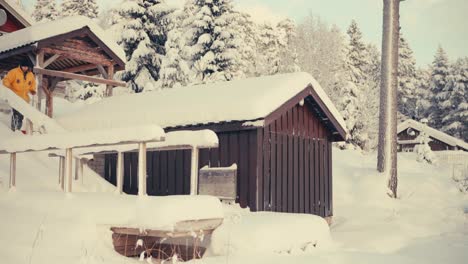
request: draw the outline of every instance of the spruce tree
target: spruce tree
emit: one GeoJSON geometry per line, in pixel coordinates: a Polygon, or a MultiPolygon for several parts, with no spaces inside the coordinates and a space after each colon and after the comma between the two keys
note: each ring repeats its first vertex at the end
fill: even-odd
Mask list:
{"type": "Polygon", "coordinates": [[[126,0],[117,9],[111,12],[115,16],[110,20],[113,24],[110,29],[116,38],[117,42],[122,46],[126,54],[127,60],[126,70],[119,75],[123,81],[130,83],[131,89],[135,92],[139,92],[153,90],[158,88],[162,85],[158,82],[160,78],[160,70],[163,57],[166,54],[165,47],[168,31],[171,25],[171,20],[174,9],[167,6],[163,0],[126,0]]]}
{"type": "Polygon", "coordinates": [[[257,71],[258,75],[272,75],[276,74],[280,72],[280,49],[278,32],[276,28],[270,23],[265,23],[260,25],[258,31],[258,45],[259,61],[257,71]]]}
{"type": "Polygon", "coordinates": [[[79,15],[88,17],[93,19],[98,17],[99,12],[98,7],[96,0],[63,0],[62,4],[61,5],[61,13],[62,17],[75,16],[79,15]]]}
{"type": "Polygon", "coordinates": [[[415,99],[415,111],[414,109],[415,120],[420,120],[428,117],[430,113],[431,101],[433,96],[431,88],[430,90],[431,73],[430,69],[418,68],[416,76],[417,76],[416,80],[415,99]]]}
{"type": "Polygon", "coordinates": [[[416,99],[415,95],[416,85],[416,62],[413,56],[413,52],[405,38],[400,33],[399,46],[399,51],[398,74],[398,100],[398,109],[402,114],[411,118],[415,117],[416,99]]]}
{"type": "Polygon", "coordinates": [[[190,10],[193,15],[184,20],[183,24],[185,40],[184,55],[191,65],[192,70],[195,74],[196,78],[193,82],[199,82],[228,81],[244,75],[241,71],[241,56],[239,51],[242,41],[236,33],[234,24],[238,22],[239,13],[234,11],[231,0],[188,0],[186,10],[190,10]]]}
{"type": "Polygon", "coordinates": [[[339,107],[346,122],[347,127],[350,133],[350,137],[346,143],[363,148],[367,148],[366,145],[369,144],[369,132],[366,126],[366,118],[368,109],[364,106],[367,99],[367,93],[370,89],[366,72],[369,68],[369,54],[365,44],[362,39],[362,34],[356,22],[353,20],[347,32],[349,39],[348,47],[345,65],[345,69],[347,78],[347,84],[342,88],[341,95],[341,100],[339,103],[339,107]]]}
{"type": "Polygon", "coordinates": [[[430,126],[438,129],[443,126],[442,121],[444,114],[442,104],[444,100],[442,93],[447,83],[447,78],[449,74],[449,60],[444,50],[439,46],[433,61],[432,66],[432,71],[431,75],[430,86],[432,94],[431,102],[430,115],[430,126]]]}
{"type": "Polygon", "coordinates": [[[34,6],[34,10],[32,15],[36,22],[40,22],[51,21],[56,20],[59,15],[59,13],[57,7],[56,0],[37,0],[34,6]]]}
{"type": "Polygon", "coordinates": [[[460,58],[451,67],[449,75],[447,77],[447,82],[443,90],[438,96],[440,108],[444,115],[442,119],[442,130],[456,137],[467,140],[468,135],[467,131],[468,127],[468,93],[466,92],[468,89],[468,58],[460,58]]]}

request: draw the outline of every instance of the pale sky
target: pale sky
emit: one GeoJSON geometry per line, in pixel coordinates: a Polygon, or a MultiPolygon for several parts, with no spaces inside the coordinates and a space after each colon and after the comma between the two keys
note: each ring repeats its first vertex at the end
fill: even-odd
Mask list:
{"type": "MultiPolygon", "coordinates": [[[[418,64],[422,66],[431,62],[439,43],[446,50],[451,60],[464,56],[468,56],[468,0],[406,0],[401,3],[400,21],[403,32],[415,54],[418,64]]],[[[358,23],[366,40],[380,46],[383,2],[382,0],[233,0],[234,4],[243,11],[250,13],[255,20],[260,21],[268,20],[273,21],[286,17],[299,21],[310,12],[319,16],[329,24],[337,24],[344,32],[350,23],[351,19],[355,19],[358,23]]],[[[118,4],[121,0],[96,0],[103,10],[118,4]]],[[[31,10],[35,0],[22,0],[27,9],[31,10]]],[[[179,5],[185,0],[165,0],[170,4],[179,5]]]]}

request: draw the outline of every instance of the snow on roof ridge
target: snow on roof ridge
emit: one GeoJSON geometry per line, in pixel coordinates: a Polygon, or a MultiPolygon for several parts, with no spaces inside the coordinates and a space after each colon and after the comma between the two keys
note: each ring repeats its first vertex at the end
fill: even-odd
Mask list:
{"type": "Polygon", "coordinates": [[[122,61],[126,61],[125,53],[121,47],[115,42],[110,34],[105,31],[91,19],[83,16],[72,16],[70,17],[63,18],[53,21],[49,21],[35,24],[31,26],[5,35],[0,37],[0,53],[17,48],[35,43],[39,41],[59,35],[65,34],[82,28],[88,27],[97,37],[103,41],[105,45],[115,53],[122,61]]]}
{"type": "Polygon", "coordinates": [[[58,118],[58,122],[70,130],[88,129],[97,127],[112,127],[123,123],[134,125],[151,122],[159,124],[164,128],[172,127],[236,121],[249,121],[263,119],[311,85],[339,124],[346,130],[343,119],[315,79],[309,73],[296,73],[282,74],[231,81],[188,86],[151,92],[110,97],[85,107],[78,111],[58,118]]]}
{"type": "Polygon", "coordinates": [[[408,128],[411,127],[420,131],[424,129],[427,134],[432,137],[439,140],[452,146],[459,146],[467,150],[468,150],[468,143],[467,143],[460,139],[447,134],[447,133],[441,131],[433,128],[427,125],[425,125],[415,120],[411,119],[408,119],[398,125],[397,129],[397,133],[399,133],[408,128]]]}

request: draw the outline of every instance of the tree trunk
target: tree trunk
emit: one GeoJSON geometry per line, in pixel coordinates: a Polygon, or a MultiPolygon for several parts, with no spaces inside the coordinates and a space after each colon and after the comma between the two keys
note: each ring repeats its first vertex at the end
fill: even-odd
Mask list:
{"type": "Polygon", "coordinates": [[[382,54],[382,64],[381,71],[382,77],[381,84],[380,105],[379,128],[378,162],[377,167],[378,171],[386,174],[388,178],[388,187],[391,192],[390,194],[393,198],[397,198],[397,185],[398,181],[397,176],[397,97],[398,75],[398,53],[399,31],[399,6],[400,0],[383,0],[384,4],[383,25],[382,54]]]}

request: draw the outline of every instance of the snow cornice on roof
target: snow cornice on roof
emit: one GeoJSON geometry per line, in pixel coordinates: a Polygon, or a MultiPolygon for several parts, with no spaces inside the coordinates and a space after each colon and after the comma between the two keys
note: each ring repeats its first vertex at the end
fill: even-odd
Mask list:
{"type": "Polygon", "coordinates": [[[450,146],[463,148],[463,149],[468,151],[468,144],[462,140],[449,135],[443,132],[430,127],[412,119],[408,119],[398,125],[397,130],[398,134],[407,129],[411,128],[420,132],[423,131],[431,137],[440,141],[450,146]]]}

